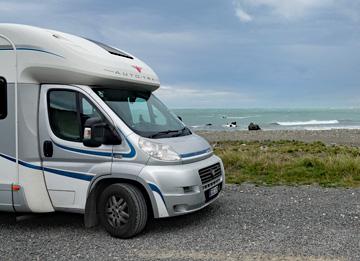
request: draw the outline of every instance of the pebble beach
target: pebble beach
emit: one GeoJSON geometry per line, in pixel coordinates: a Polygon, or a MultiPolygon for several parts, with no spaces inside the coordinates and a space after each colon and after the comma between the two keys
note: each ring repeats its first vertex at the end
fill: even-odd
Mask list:
{"type": "Polygon", "coordinates": [[[331,145],[337,144],[338,145],[342,145],[355,146],[360,147],[360,129],[335,129],[331,130],[286,130],[246,131],[242,130],[236,131],[196,131],[197,134],[206,138],[209,142],[226,141],[260,141],[269,140],[273,141],[284,140],[297,140],[305,142],[311,142],[320,141],[326,144],[331,145]]]}

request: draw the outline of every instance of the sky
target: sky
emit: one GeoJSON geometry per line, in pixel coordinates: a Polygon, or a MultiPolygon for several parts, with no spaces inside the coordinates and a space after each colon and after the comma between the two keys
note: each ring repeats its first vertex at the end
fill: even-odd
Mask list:
{"type": "Polygon", "coordinates": [[[7,22],[33,25],[62,31],[94,39],[122,49],[138,57],[152,67],[159,76],[162,86],[156,93],[170,108],[251,108],[360,107],[360,1],[356,0],[187,0],[177,1],[161,0],[157,1],[117,0],[106,1],[78,0],[48,0],[44,1],[32,0],[0,0],[0,22],[7,22]]]}

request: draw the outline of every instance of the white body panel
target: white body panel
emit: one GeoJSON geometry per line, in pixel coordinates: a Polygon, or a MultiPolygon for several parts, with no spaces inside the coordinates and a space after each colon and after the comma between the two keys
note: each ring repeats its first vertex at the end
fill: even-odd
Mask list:
{"type": "MultiPolygon", "coordinates": [[[[0,44],[8,45],[8,50],[4,56],[4,58],[0,60],[6,67],[3,73],[13,80],[14,84],[8,88],[6,93],[7,99],[8,114],[5,118],[1,120],[0,131],[2,135],[0,142],[0,210],[9,211],[14,211],[13,203],[12,184],[18,184],[18,166],[17,162],[18,149],[17,144],[18,140],[17,131],[17,106],[16,108],[17,101],[16,97],[17,85],[16,79],[17,67],[16,50],[15,52],[14,43],[7,37],[0,33],[0,44]]],[[[7,80],[2,76],[1,83],[7,80]]]]}
{"type": "MultiPolygon", "coordinates": [[[[96,85],[117,86],[126,84],[135,86],[139,84],[148,85],[149,89],[154,90],[159,87],[159,81],[157,76],[150,67],[138,59],[132,56],[132,59],[114,55],[110,53],[96,44],[80,37],[56,31],[23,25],[7,24],[0,24],[0,33],[12,40],[16,46],[18,54],[18,81],[21,83],[35,83],[39,84],[50,83],[73,84],[96,85]]],[[[14,72],[9,68],[9,64],[13,59],[7,54],[9,51],[9,44],[4,41],[0,42],[0,59],[1,57],[0,71],[9,83],[14,81],[14,72]]]]}
{"type": "Polygon", "coordinates": [[[54,211],[53,207],[49,198],[44,180],[43,171],[41,170],[37,170],[26,167],[19,165],[19,184],[24,192],[27,204],[31,212],[39,213],[44,212],[50,212],[54,211]]]}
{"type": "Polygon", "coordinates": [[[15,184],[17,181],[16,174],[15,176],[16,171],[16,167],[15,163],[9,160],[0,157],[0,168],[1,172],[0,179],[0,184],[15,184]]]}
{"type": "Polygon", "coordinates": [[[87,181],[76,179],[71,178],[58,175],[54,175],[53,173],[45,171],[45,175],[50,197],[55,208],[61,209],[65,208],[66,209],[80,209],[84,210],[86,201],[88,188],[90,183],[87,181]]]}

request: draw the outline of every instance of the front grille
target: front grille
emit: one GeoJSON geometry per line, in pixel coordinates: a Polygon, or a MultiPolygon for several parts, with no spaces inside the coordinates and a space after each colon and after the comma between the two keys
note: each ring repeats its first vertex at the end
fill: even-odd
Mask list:
{"type": "Polygon", "coordinates": [[[214,180],[209,183],[206,183],[208,184],[202,186],[204,191],[216,185],[217,184],[219,184],[221,180],[221,178],[218,178],[214,180]]]}
{"type": "Polygon", "coordinates": [[[210,166],[199,170],[199,174],[203,185],[221,176],[221,168],[220,163],[216,163],[216,164],[210,166]]]}

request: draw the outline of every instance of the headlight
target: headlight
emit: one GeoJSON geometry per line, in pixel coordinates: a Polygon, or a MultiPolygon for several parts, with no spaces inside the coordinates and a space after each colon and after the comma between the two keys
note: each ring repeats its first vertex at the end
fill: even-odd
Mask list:
{"type": "Polygon", "coordinates": [[[166,145],[151,141],[147,139],[140,138],[139,143],[139,147],[145,152],[150,155],[150,156],[160,160],[169,161],[176,161],[180,160],[180,156],[168,145],[166,145]]]}

